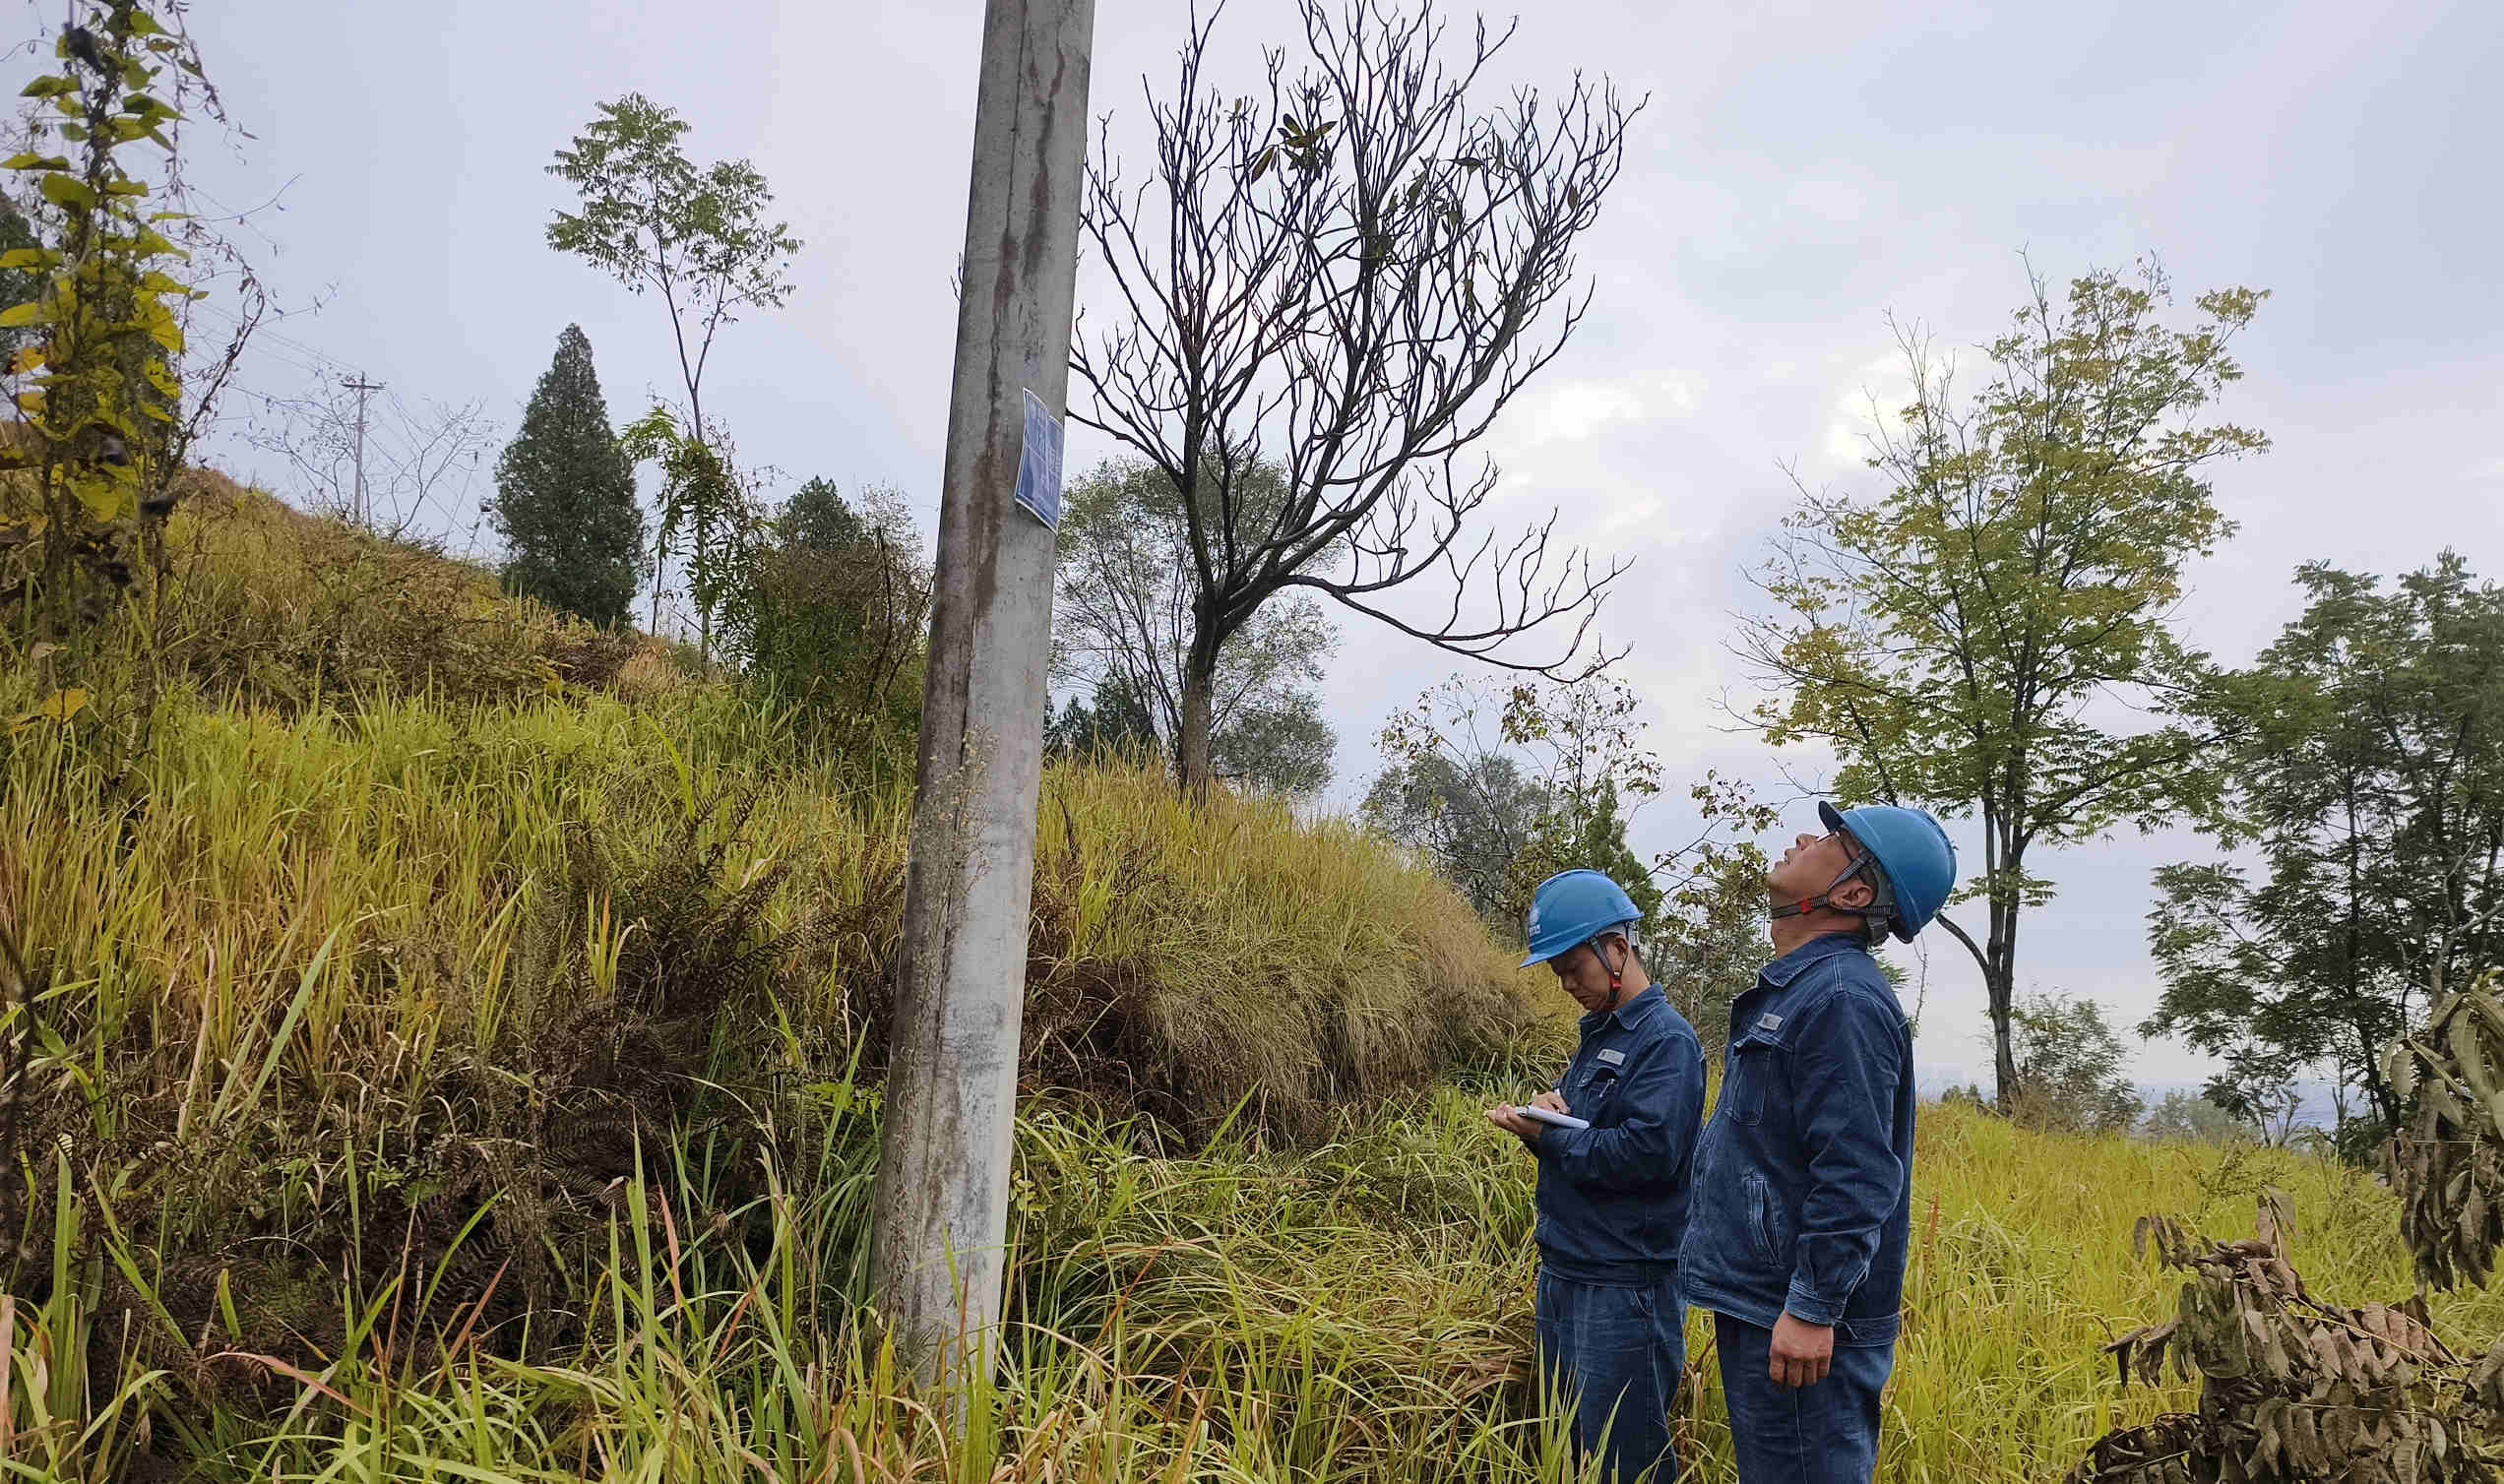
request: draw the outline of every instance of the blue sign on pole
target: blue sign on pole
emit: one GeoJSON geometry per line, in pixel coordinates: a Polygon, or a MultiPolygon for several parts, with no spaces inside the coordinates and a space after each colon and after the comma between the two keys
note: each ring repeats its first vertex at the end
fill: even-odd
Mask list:
{"type": "Polygon", "coordinates": [[[1045,403],[1029,389],[1024,395],[1025,417],[1021,458],[1015,495],[1016,503],[1048,527],[1056,530],[1061,511],[1064,426],[1052,417],[1045,403]]]}

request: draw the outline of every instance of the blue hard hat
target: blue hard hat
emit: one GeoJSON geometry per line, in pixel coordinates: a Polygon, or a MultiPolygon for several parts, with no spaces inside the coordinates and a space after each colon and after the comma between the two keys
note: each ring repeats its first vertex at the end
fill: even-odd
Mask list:
{"type": "Polygon", "coordinates": [[[1957,874],[1954,848],[1943,828],[1925,811],[1892,806],[1864,806],[1839,812],[1830,803],[1818,803],[1820,818],[1829,831],[1844,831],[1877,861],[1893,894],[1895,912],[1889,926],[1898,939],[1909,942],[1936,915],[1954,889],[1957,874]]]}
{"type": "Polygon", "coordinates": [[[1610,929],[1641,919],[1642,914],[1626,892],[1610,878],[1596,870],[1576,869],[1554,874],[1535,887],[1526,925],[1529,954],[1522,966],[1529,967],[1567,953],[1610,929]]]}

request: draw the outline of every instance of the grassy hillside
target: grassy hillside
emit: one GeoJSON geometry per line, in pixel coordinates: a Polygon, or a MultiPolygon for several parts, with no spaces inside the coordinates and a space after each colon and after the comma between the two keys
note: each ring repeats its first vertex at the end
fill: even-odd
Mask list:
{"type": "MultiPolygon", "coordinates": [[[[1,981],[24,1050],[0,1126],[15,1175],[0,1191],[0,1453],[21,1477],[267,1479],[1555,1479],[1556,1438],[1529,1408],[1529,1161],[1478,1116],[1490,1093],[1527,1087],[1566,1033],[1553,988],[1513,969],[1453,894],[1355,832],[1237,800],[1192,815],[1158,777],[1109,769],[1051,773],[1040,817],[1007,1364],[961,1447],[886,1372],[857,1320],[879,1094],[884,969],[900,908],[906,794],[895,780],[808,751],[777,717],[651,646],[605,640],[497,596],[482,575],[208,484],[175,530],[190,578],[149,636],[76,657],[92,700],[65,720],[39,712],[66,659],[10,652],[1,678],[0,815],[1,981]]],[[[2170,1285],[2127,1257],[2131,1219],[2160,1209],[2237,1233],[2265,1182],[2294,1191],[2306,1274],[2331,1296],[2395,1297],[2409,1286],[2388,1198],[2351,1173],[2292,1157],[2048,1139],[1942,1109],[1923,1128],[1908,1332],[1890,1404],[1886,1479],[2016,1480],[2057,1474],[2117,1413],[2100,1342],[2171,1304],[2170,1285]]],[[[1703,1478],[1728,1477],[1709,1383],[1688,1439],[1703,1478]]],[[[2456,1335],[2504,1329],[2482,1296],[2436,1307],[2456,1335]]]]}

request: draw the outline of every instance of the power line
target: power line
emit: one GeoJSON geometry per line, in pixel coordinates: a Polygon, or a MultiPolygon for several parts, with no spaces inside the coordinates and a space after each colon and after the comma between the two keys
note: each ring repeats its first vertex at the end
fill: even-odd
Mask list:
{"type": "MultiPolygon", "coordinates": [[[[263,323],[256,323],[247,345],[261,345],[265,342],[275,342],[335,370],[347,371],[354,369],[346,363],[302,340],[293,338],[263,323]]],[[[197,305],[199,312],[212,314],[238,325],[243,323],[242,317],[231,310],[213,304],[197,305]]]]}
{"type": "Polygon", "coordinates": [[[276,347],[260,347],[257,353],[271,361],[316,377],[334,373],[338,369],[328,363],[310,358],[290,355],[276,347]]]}

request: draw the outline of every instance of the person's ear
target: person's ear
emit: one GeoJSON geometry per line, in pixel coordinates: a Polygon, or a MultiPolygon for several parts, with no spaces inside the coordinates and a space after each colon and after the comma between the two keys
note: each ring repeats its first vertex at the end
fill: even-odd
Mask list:
{"type": "Polygon", "coordinates": [[[1834,905],[1848,910],[1857,911],[1869,907],[1875,900],[1875,893],[1869,882],[1855,877],[1830,894],[1830,900],[1834,905]]]}

